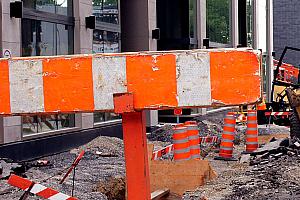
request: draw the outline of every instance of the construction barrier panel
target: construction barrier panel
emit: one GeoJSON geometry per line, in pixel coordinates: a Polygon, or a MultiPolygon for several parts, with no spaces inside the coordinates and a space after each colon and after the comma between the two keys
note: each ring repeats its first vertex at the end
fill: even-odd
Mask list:
{"type": "Polygon", "coordinates": [[[247,104],[257,102],[261,96],[261,85],[260,52],[247,49],[219,49],[217,50],[201,50],[158,52],[82,55],[75,55],[48,57],[35,57],[0,59],[0,114],[4,115],[34,113],[81,112],[106,111],[114,111],[113,94],[128,93],[133,94],[134,101],[133,110],[187,107],[202,107],[247,104]]]}
{"type": "Polygon", "coordinates": [[[174,154],[174,160],[176,161],[180,161],[189,160],[191,157],[190,152],[189,139],[186,127],[176,127],[178,128],[173,128],[173,136],[174,154]]]}
{"type": "Polygon", "coordinates": [[[247,122],[246,139],[246,152],[251,152],[255,151],[258,147],[258,133],[257,116],[257,112],[254,110],[248,110],[247,118],[247,122]]]}
{"type": "Polygon", "coordinates": [[[29,189],[31,190],[29,192],[45,199],[54,200],[78,200],[78,199],[62,193],[53,189],[46,187],[42,185],[21,177],[15,175],[11,175],[8,180],[8,183],[13,186],[23,190],[26,191],[29,189]]]}

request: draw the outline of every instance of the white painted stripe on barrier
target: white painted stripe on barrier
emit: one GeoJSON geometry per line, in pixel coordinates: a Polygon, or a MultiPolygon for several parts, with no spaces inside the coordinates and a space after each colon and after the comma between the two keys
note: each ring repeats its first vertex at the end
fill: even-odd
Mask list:
{"type": "Polygon", "coordinates": [[[20,113],[29,112],[31,113],[44,112],[44,105],[43,82],[43,66],[41,60],[9,60],[9,69],[10,91],[10,97],[11,113],[20,113]]]}
{"type": "MultiPolygon", "coordinates": [[[[35,184],[30,191],[31,193],[36,194],[48,188],[44,186],[39,184],[35,184]]],[[[27,188],[26,191],[28,190],[27,188]]]]}
{"type": "Polygon", "coordinates": [[[177,54],[176,65],[177,84],[178,106],[183,106],[190,105],[188,106],[205,105],[211,105],[211,92],[210,69],[210,58],[209,53],[180,53],[182,54],[177,54]]]}
{"type": "Polygon", "coordinates": [[[62,193],[58,193],[48,198],[50,200],[66,200],[71,197],[62,193]]]}
{"type": "Polygon", "coordinates": [[[94,98],[95,110],[105,110],[109,109],[112,110],[114,109],[113,100],[113,94],[118,93],[123,93],[127,92],[127,87],[125,86],[127,82],[126,79],[126,57],[116,57],[104,56],[98,57],[94,56],[92,61],[93,81],[94,98]]]}

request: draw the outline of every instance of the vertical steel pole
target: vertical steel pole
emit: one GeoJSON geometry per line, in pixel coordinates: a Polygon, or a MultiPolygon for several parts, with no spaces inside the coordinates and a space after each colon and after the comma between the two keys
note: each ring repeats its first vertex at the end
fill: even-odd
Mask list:
{"type": "Polygon", "coordinates": [[[145,117],[145,112],[144,111],[140,112],[134,112],[126,113],[122,114],[123,134],[126,168],[127,192],[127,200],[150,200],[150,182],[148,160],[147,143],[146,136],[145,117]]]}
{"type": "Polygon", "coordinates": [[[231,9],[230,7],[231,13],[231,18],[230,22],[231,26],[231,44],[233,48],[236,48],[238,46],[239,42],[239,38],[238,21],[238,0],[231,0],[231,9]]]}
{"type": "Polygon", "coordinates": [[[266,85],[267,101],[270,102],[271,98],[271,94],[273,78],[273,54],[272,56],[273,50],[273,0],[267,0],[267,7],[266,5],[267,13],[267,25],[266,23],[267,29],[267,38],[266,36],[267,42],[266,40],[267,45],[267,49],[266,68],[266,85]]]}

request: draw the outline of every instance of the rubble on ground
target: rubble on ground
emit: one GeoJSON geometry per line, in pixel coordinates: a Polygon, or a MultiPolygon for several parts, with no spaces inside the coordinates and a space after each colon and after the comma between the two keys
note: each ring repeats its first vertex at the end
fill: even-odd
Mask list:
{"type": "MultiPolygon", "coordinates": [[[[290,140],[283,139],[288,136],[289,128],[272,125],[258,127],[259,134],[260,148],[255,152],[250,155],[243,155],[242,152],[246,149],[244,144],[246,127],[243,123],[236,126],[234,157],[240,160],[237,162],[228,162],[213,160],[218,154],[217,145],[208,145],[202,146],[201,157],[211,161],[211,165],[218,175],[216,179],[210,181],[205,185],[193,191],[187,191],[184,195],[182,199],[187,200],[210,200],[249,199],[253,200],[264,199],[298,199],[300,192],[300,160],[299,153],[300,141],[290,140]]],[[[35,161],[23,163],[11,163],[8,161],[0,161],[3,169],[2,178],[0,181],[0,199],[12,200],[20,198],[23,192],[7,184],[7,176],[12,172],[55,189],[59,191],[70,195],[72,190],[72,173],[62,185],[58,184],[64,174],[81,150],[85,149],[85,154],[76,169],[75,182],[75,190],[74,195],[80,199],[92,199],[103,200],[118,199],[123,200],[125,189],[125,166],[123,146],[123,141],[117,138],[105,137],[99,137],[84,146],[59,154],[42,158],[39,162],[35,161]]],[[[200,130],[200,136],[221,136],[222,132],[223,120],[226,114],[229,110],[197,117],[198,126],[200,130]]],[[[147,135],[148,142],[154,144],[154,150],[158,150],[172,143],[172,125],[164,125],[147,135]]],[[[164,155],[163,159],[172,159],[172,154],[164,155]]],[[[34,196],[30,196],[30,199],[39,199],[34,196]]],[[[177,196],[172,199],[181,199],[177,196]]]]}

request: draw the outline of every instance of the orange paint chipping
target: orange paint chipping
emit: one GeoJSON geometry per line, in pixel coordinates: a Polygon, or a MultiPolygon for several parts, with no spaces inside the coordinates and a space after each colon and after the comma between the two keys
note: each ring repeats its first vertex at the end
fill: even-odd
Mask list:
{"type": "Polygon", "coordinates": [[[10,114],[11,110],[10,109],[10,97],[9,74],[8,60],[3,60],[1,61],[0,62],[0,114],[10,114]]]}
{"type": "Polygon", "coordinates": [[[168,54],[166,55],[153,56],[149,55],[128,56],[126,61],[127,67],[126,71],[127,75],[128,86],[128,92],[133,93],[134,95],[134,105],[136,109],[140,109],[154,107],[158,107],[161,105],[166,105],[170,107],[177,107],[177,101],[176,97],[177,93],[176,78],[176,62],[175,55],[168,54]]]}
{"type": "Polygon", "coordinates": [[[260,63],[256,54],[252,52],[242,51],[227,51],[223,52],[210,52],[211,78],[211,84],[212,96],[213,102],[228,105],[241,104],[251,102],[256,102],[261,95],[260,86],[259,88],[261,82],[259,70],[260,63]]]}
{"type": "Polygon", "coordinates": [[[44,92],[44,96],[45,112],[52,112],[59,111],[63,112],[82,111],[89,111],[94,109],[93,87],[92,68],[92,61],[91,57],[80,57],[76,58],[72,58],[68,59],[62,58],[54,58],[50,60],[43,60],[43,70],[44,92]]]}

